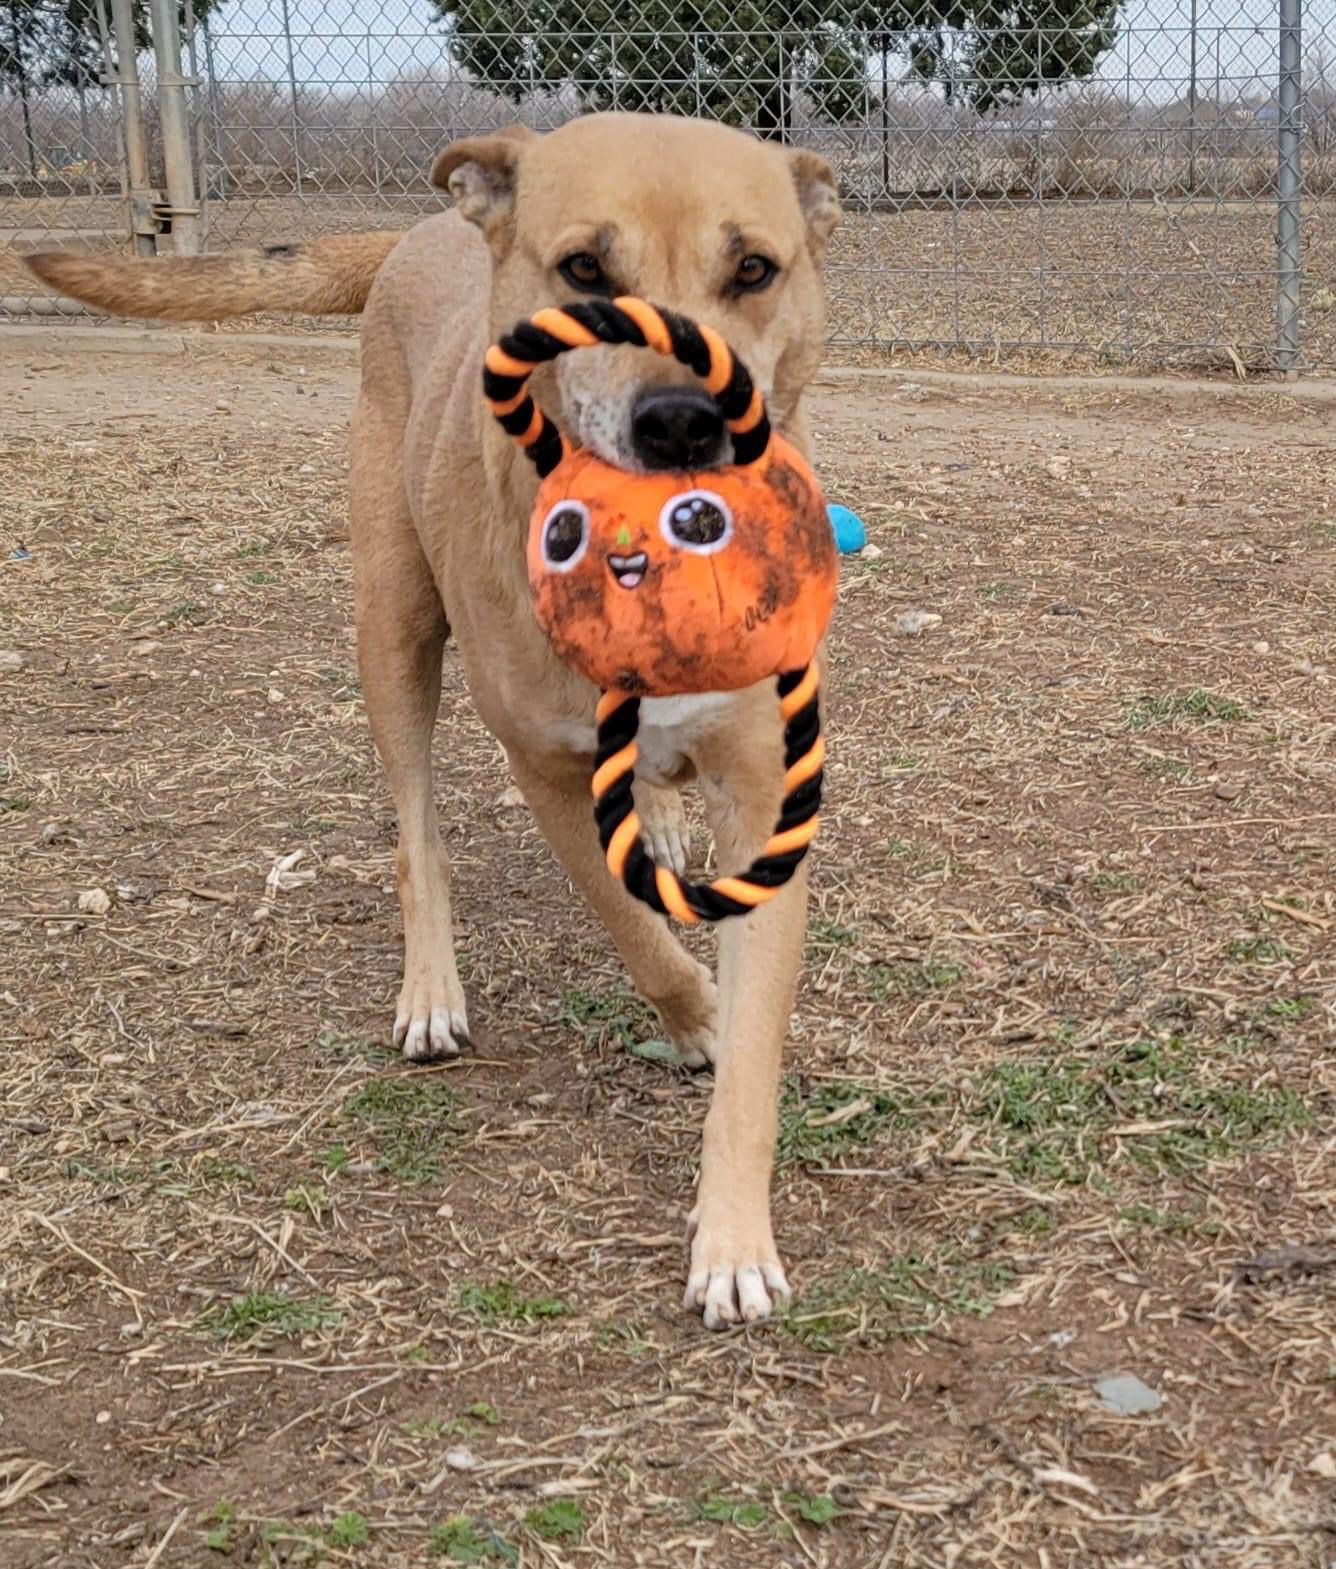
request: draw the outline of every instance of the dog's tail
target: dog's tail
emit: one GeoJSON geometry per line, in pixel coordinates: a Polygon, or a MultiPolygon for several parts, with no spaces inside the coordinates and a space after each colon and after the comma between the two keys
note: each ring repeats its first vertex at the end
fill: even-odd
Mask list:
{"type": "Polygon", "coordinates": [[[310,241],[240,252],[162,259],[113,258],[59,251],[38,252],[23,257],[24,265],[53,290],[115,315],[144,319],[210,321],[261,311],[290,312],[318,315],[361,313],[378,270],[401,236],[393,231],[323,236],[310,241]]]}

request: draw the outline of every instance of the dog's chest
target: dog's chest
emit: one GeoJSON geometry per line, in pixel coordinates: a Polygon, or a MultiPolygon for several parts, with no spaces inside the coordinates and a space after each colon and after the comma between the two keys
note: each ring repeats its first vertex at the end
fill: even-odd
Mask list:
{"type": "MultiPolygon", "coordinates": [[[[653,784],[668,784],[680,773],[685,760],[691,756],[694,743],[704,723],[734,698],[731,693],[703,693],[678,696],[641,699],[640,715],[638,776],[653,784]]],[[[559,722],[548,727],[548,738],[560,747],[592,758],[596,748],[596,727],[575,722],[559,722]]]]}

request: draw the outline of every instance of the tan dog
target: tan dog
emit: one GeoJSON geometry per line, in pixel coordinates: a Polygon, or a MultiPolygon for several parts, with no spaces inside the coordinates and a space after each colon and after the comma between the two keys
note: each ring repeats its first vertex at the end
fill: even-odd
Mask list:
{"type": "MultiPolygon", "coordinates": [[[[542,138],[519,129],[452,144],[436,162],[432,181],[454,195],[456,207],[403,235],[354,235],[240,255],[143,262],[48,253],[29,258],[34,272],[55,289],[124,316],[207,320],[259,310],[363,313],[361,394],[352,434],[352,533],[359,660],[366,707],[399,817],[397,868],[407,956],[394,1036],[411,1059],[454,1054],[467,1040],[466,1003],[454,960],[448,870],[433,797],[430,756],[446,635],[456,636],[470,691],[550,845],[607,926],[633,978],[688,1063],[713,1062],[717,1081],[706,1123],[685,1301],[713,1327],[762,1318],[789,1291],[774,1242],[768,1206],[781,1058],[804,936],[806,889],[802,870],[775,901],[720,928],[719,988],[657,917],[608,875],[597,840],[589,796],[595,690],[557,661],[529,611],[524,542],[536,483],[531,466],[483,408],[479,370],[488,341],[537,309],[592,294],[634,293],[714,326],[737,348],[767,398],[775,426],[805,447],[801,395],[820,358],[824,334],[822,255],[839,213],[834,175],[817,155],[780,150],[716,125],[664,117],[613,115],[582,118],[542,138]]],[[[721,870],[741,869],[763,844],[776,818],[782,773],[780,727],[771,683],[739,694],[645,701],[636,796],[652,851],[681,865],[686,851],[677,787],[695,775],[703,791],[721,870]]],[[[727,459],[722,421],[687,372],[645,349],[589,349],[539,373],[534,390],[570,436],[626,468],[702,468],[727,459]]]]}

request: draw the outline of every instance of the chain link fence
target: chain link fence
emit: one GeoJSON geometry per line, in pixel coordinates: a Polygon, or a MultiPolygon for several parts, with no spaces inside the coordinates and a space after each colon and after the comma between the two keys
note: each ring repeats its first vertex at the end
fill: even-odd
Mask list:
{"type": "MultiPolygon", "coordinates": [[[[1336,368],[1336,0],[1253,0],[729,0],[229,0],[0,0],[0,238],[11,252],[45,243],[149,251],[292,241],[318,232],[401,226],[440,206],[424,175],[443,143],[517,120],[547,129],[589,109],[618,108],[704,114],[824,152],[838,168],[847,213],[829,268],[832,338],[848,352],[960,351],[1002,362],[1042,355],[1141,367],[1233,368],[1236,372],[1336,368]]],[[[0,259],[0,317],[63,309],[33,290],[11,255],[0,259]]]]}

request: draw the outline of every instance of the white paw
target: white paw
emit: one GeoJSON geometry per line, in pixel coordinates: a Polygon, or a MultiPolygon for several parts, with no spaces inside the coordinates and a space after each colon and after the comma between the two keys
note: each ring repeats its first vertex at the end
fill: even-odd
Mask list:
{"type": "Polygon", "coordinates": [[[637,780],[633,786],[636,810],[641,822],[643,846],[656,864],[669,868],[681,875],[686,873],[690,852],[690,837],[681,795],[675,788],[653,785],[637,780]]]}
{"type": "Polygon", "coordinates": [[[775,1306],[789,1299],[791,1292],[783,1268],[774,1249],[768,1220],[748,1239],[745,1228],[724,1227],[712,1232],[698,1225],[694,1214],[690,1223],[691,1261],[683,1306],[702,1315],[706,1329],[716,1330],[762,1321],[770,1316],[775,1306]]]}
{"type": "Polygon", "coordinates": [[[666,1031],[684,1066],[692,1070],[704,1069],[716,1060],[718,992],[714,979],[702,965],[700,973],[700,991],[697,1005],[690,1016],[679,1016],[661,1008],[660,1013],[666,1031]]]}
{"type": "Polygon", "coordinates": [[[466,1014],[463,1008],[453,1009],[443,1006],[414,1008],[411,1003],[406,1008],[402,1001],[393,1030],[393,1044],[401,1049],[406,1059],[418,1061],[457,1057],[463,1049],[471,1045],[466,1014]]]}

